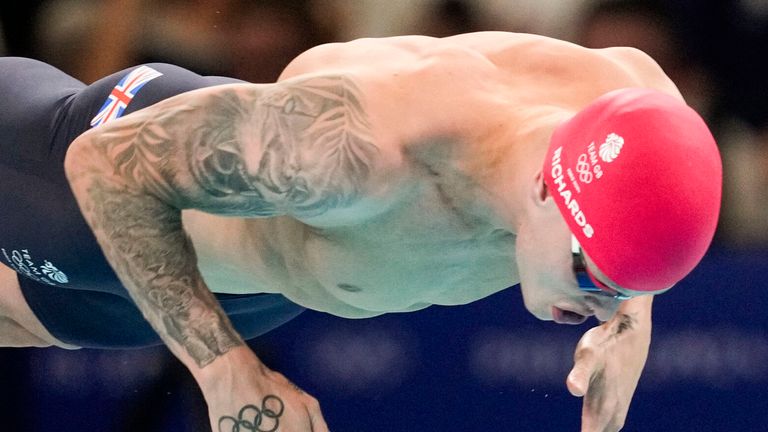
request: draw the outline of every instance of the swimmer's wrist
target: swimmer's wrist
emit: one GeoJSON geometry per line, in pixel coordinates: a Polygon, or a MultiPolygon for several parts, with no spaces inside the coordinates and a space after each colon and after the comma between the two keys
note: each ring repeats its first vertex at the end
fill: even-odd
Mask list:
{"type": "Polygon", "coordinates": [[[267,369],[264,365],[247,345],[243,345],[230,349],[229,351],[219,356],[211,363],[201,368],[195,365],[189,368],[191,373],[203,392],[206,393],[210,391],[214,392],[221,388],[231,388],[231,381],[236,380],[238,376],[242,376],[245,369],[256,369],[263,372],[267,369]]]}

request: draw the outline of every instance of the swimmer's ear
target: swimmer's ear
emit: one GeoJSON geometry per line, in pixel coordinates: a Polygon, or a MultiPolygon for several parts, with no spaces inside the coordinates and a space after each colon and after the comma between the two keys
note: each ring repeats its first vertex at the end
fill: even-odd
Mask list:
{"type": "Polygon", "coordinates": [[[551,197],[548,187],[544,181],[543,174],[540,169],[535,176],[535,180],[534,184],[532,197],[537,205],[544,206],[547,204],[547,200],[551,197]]]}

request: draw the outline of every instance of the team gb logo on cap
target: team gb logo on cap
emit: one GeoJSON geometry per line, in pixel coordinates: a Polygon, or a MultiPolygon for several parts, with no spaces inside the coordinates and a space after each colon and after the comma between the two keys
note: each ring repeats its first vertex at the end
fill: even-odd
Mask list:
{"type": "Polygon", "coordinates": [[[610,133],[607,138],[605,142],[601,145],[599,149],[599,153],[600,157],[604,162],[609,163],[613,162],[619,155],[622,148],[624,144],[624,139],[620,136],[614,133],[610,133]]]}

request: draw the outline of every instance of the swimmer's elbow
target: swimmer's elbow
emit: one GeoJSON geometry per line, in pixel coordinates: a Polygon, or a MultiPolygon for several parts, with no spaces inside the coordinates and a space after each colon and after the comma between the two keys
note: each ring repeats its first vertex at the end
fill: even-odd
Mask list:
{"type": "Polygon", "coordinates": [[[98,149],[96,136],[93,131],[89,131],[75,139],[69,147],[66,154],[64,162],[64,168],[67,179],[76,197],[80,197],[85,191],[84,185],[91,184],[93,180],[98,179],[106,180],[113,177],[114,169],[114,165],[107,155],[98,149]]]}
{"type": "Polygon", "coordinates": [[[64,167],[66,176],[70,184],[75,183],[87,170],[88,165],[93,165],[94,168],[103,167],[103,164],[95,164],[91,163],[95,154],[93,146],[92,134],[87,132],[81,135],[72,142],[67,150],[64,162],[64,167]]]}

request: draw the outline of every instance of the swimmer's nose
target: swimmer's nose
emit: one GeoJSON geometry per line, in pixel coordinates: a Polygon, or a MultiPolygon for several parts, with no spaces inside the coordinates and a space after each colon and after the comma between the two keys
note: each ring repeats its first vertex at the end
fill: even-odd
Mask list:
{"type": "Polygon", "coordinates": [[[560,324],[577,325],[584,323],[588,317],[579,313],[568,310],[563,309],[556,307],[552,307],[552,315],[555,322],[560,324]]]}

